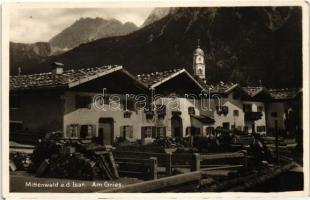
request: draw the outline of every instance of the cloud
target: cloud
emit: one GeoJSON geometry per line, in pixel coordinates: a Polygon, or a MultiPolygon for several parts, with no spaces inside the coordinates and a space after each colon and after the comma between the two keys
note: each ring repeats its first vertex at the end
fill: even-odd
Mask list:
{"type": "Polygon", "coordinates": [[[107,19],[115,18],[123,23],[128,22],[132,22],[139,26],[143,24],[144,21],[152,10],[154,8],[125,8],[120,8],[18,8],[11,10],[10,15],[10,40],[15,42],[30,43],[41,41],[49,41],[52,37],[60,32],[64,29],[72,24],[77,20],[83,17],[90,17],[92,18],[99,17],[107,19]]]}

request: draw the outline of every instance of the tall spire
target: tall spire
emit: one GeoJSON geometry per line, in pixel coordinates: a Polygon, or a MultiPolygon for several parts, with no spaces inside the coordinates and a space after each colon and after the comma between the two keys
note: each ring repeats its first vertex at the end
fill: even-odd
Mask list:
{"type": "Polygon", "coordinates": [[[205,71],[205,60],[204,56],[205,56],[204,52],[200,47],[200,39],[197,39],[197,48],[194,50],[193,55],[193,74],[203,80],[206,80],[205,71]]]}

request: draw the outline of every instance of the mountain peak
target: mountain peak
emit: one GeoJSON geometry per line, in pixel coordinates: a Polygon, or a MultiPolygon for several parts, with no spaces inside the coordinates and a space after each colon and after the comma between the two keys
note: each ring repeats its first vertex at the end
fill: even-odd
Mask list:
{"type": "Polygon", "coordinates": [[[130,33],[138,29],[135,24],[129,22],[124,24],[118,20],[113,18],[111,19],[105,19],[98,17],[94,18],[86,17],[87,18],[82,17],[76,21],[70,26],[65,29],[61,32],[53,37],[49,42],[53,50],[54,51],[58,51],[71,49],[78,46],[83,43],[85,43],[102,38],[108,37],[125,35],[130,33]]]}
{"type": "MultiPolygon", "coordinates": [[[[78,68],[82,66],[98,66],[112,64],[119,64],[125,66],[131,73],[147,73],[168,70],[177,66],[184,66],[189,72],[192,68],[192,56],[197,44],[197,39],[200,39],[200,45],[205,53],[206,71],[208,82],[215,83],[220,81],[240,83],[246,85],[253,85],[261,80],[266,87],[299,87],[302,83],[302,64],[301,37],[302,29],[301,18],[302,14],[301,8],[295,7],[293,9],[284,7],[275,9],[254,7],[248,8],[238,7],[230,8],[226,7],[214,8],[183,7],[166,10],[168,14],[164,17],[132,33],[121,37],[109,37],[87,43],[71,50],[63,54],[51,57],[44,61],[36,64],[29,62],[27,72],[33,72],[43,70],[47,63],[57,60],[73,68],[78,68]],[[270,73],[271,67],[274,73],[270,73]]],[[[20,66],[14,54],[10,54],[11,58],[10,62],[16,69],[20,66]]],[[[84,27],[76,36],[76,30],[68,36],[77,38],[82,32],[92,30],[84,27]]],[[[150,16],[163,16],[160,8],[153,12],[150,16]]],[[[23,73],[26,73],[26,62],[23,62],[23,73]]],[[[111,30],[110,26],[102,30],[111,30]]],[[[93,30],[100,30],[99,25],[93,30]]]]}
{"type": "Polygon", "coordinates": [[[174,8],[168,7],[157,7],[159,8],[154,8],[147,18],[144,22],[142,26],[143,27],[144,27],[157,21],[163,18],[169,14],[173,9],[174,8]]]}

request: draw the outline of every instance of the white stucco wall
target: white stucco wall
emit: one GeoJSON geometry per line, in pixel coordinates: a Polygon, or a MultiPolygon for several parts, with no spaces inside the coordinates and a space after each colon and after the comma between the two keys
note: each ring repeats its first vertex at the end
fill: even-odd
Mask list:
{"type": "MultiPolygon", "coordinates": [[[[63,98],[65,100],[64,105],[64,110],[63,127],[65,134],[66,132],[67,125],[73,124],[86,125],[96,125],[96,134],[98,135],[99,118],[112,118],[114,121],[114,138],[120,136],[120,126],[133,126],[133,139],[141,139],[141,127],[146,126],[160,126],[166,127],[166,136],[172,136],[171,118],[173,117],[173,112],[180,111],[180,116],[182,120],[182,136],[186,137],[186,128],[191,127],[200,128],[201,135],[205,135],[207,126],[215,127],[223,127],[223,123],[229,123],[229,128],[231,129],[233,125],[237,128],[244,130],[244,126],[247,126],[250,133],[252,132],[252,122],[245,122],[243,108],[243,104],[252,104],[252,112],[257,112],[259,106],[263,106],[262,118],[255,121],[255,130],[257,126],[266,126],[266,108],[263,102],[243,101],[239,99],[234,99],[232,93],[225,98],[221,98],[222,105],[228,107],[228,112],[226,115],[217,113],[216,108],[218,104],[218,99],[211,99],[208,109],[209,110],[201,109],[201,103],[198,99],[194,102],[192,99],[182,98],[177,98],[174,102],[172,98],[161,98],[156,101],[156,105],[166,105],[166,113],[164,118],[158,118],[156,111],[154,116],[151,120],[147,119],[144,111],[131,111],[131,115],[130,118],[124,118],[124,110],[113,110],[108,107],[110,106],[105,105],[105,111],[94,108],[92,104],[90,108],[85,108],[75,109],[75,97],[78,95],[86,95],[92,97],[98,93],[76,92],[70,91],[72,92],[66,92],[63,98]],[[216,123],[208,125],[203,124],[196,120],[191,119],[191,117],[188,112],[189,107],[194,107],[195,111],[195,115],[205,115],[214,119],[216,123]],[[238,116],[234,116],[234,110],[238,110],[239,114],[238,116]]],[[[277,103],[268,106],[269,109],[268,114],[274,111],[284,110],[284,105],[277,103]]],[[[278,121],[279,127],[283,126],[282,114],[278,112],[278,121]]],[[[269,117],[268,126],[272,126],[274,123],[271,117],[269,117]]]]}
{"type": "Polygon", "coordinates": [[[75,92],[68,92],[65,95],[65,99],[64,122],[63,126],[65,134],[66,132],[67,125],[73,124],[86,125],[96,125],[96,134],[98,135],[99,118],[113,118],[114,122],[114,138],[120,136],[120,127],[123,126],[128,125],[133,127],[133,138],[137,139],[141,139],[141,126],[154,126],[154,123],[147,120],[143,111],[131,111],[131,115],[130,118],[124,118],[124,110],[118,110],[118,111],[110,109],[106,103],[105,106],[106,110],[99,110],[95,108],[91,105],[90,109],[86,108],[82,108],[76,109],[75,106],[75,95],[82,95],[93,96],[97,93],[75,92]]]}
{"type": "Polygon", "coordinates": [[[222,127],[224,122],[228,122],[230,127],[230,129],[232,125],[243,128],[244,124],[244,123],[243,102],[239,99],[234,99],[231,94],[226,97],[216,98],[207,99],[206,98],[205,103],[201,103],[201,100],[199,104],[200,113],[214,119],[215,121],[216,122],[212,125],[208,125],[215,128],[218,127],[222,127]],[[217,113],[216,106],[220,105],[229,107],[228,108],[228,112],[226,115],[217,113]],[[234,116],[234,110],[238,110],[239,114],[238,116],[234,116]],[[202,107],[201,105],[206,105],[202,107]]]}
{"type": "Polygon", "coordinates": [[[66,133],[67,125],[75,124],[84,125],[96,125],[96,133],[98,136],[98,127],[100,118],[113,118],[114,122],[114,138],[120,136],[120,127],[123,126],[128,125],[133,127],[133,139],[141,139],[141,127],[146,126],[162,126],[166,127],[166,136],[172,136],[171,131],[171,119],[174,111],[179,111],[181,112],[180,116],[182,120],[182,130],[183,136],[186,136],[186,128],[192,126],[191,121],[190,115],[188,113],[188,107],[195,107],[195,114],[199,116],[199,110],[194,105],[191,101],[185,98],[177,98],[176,102],[171,104],[172,100],[171,98],[162,98],[156,102],[160,104],[166,105],[166,116],[162,119],[158,118],[157,114],[154,115],[153,119],[147,120],[144,111],[132,111],[131,118],[124,118],[124,111],[120,110],[116,111],[109,108],[109,106],[105,103],[105,111],[96,109],[92,104],[90,108],[83,108],[75,109],[75,97],[78,95],[86,95],[92,97],[98,93],[76,92],[66,92],[64,99],[65,99],[64,114],[64,125],[63,123],[64,132],[66,133]],[[175,105],[179,105],[179,109],[175,108],[174,104],[175,105]]]}
{"type": "Polygon", "coordinates": [[[228,111],[227,115],[222,114],[220,115],[217,113],[216,108],[215,106],[218,105],[216,98],[214,101],[214,107],[213,109],[215,122],[214,127],[223,126],[223,123],[227,122],[230,124],[230,128],[233,126],[231,125],[235,125],[235,127],[243,127],[244,125],[244,121],[243,102],[238,99],[233,99],[232,94],[231,94],[226,98],[222,98],[222,105],[228,107],[228,111]],[[234,110],[236,110],[240,113],[239,114],[238,116],[234,116],[234,110]]]}
{"type": "Polygon", "coordinates": [[[285,127],[284,120],[285,122],[285,103],[281,102],[276,102],[272,103],[268,103],[267,108],[267,116],[268,114],[267,120],[267,124],[268,128],[275,128],[275,122],[277,119],[278,124],[278,128],[280,129],[284,129],[285,127]],[[277,117],[275,117],[271,116],[271,112],[272,113],[275,112],[277,113],[277,117]]]}
{"type": "Polygon", "coordinates": [[[252,104],[252,112],[258,112],[259,110],[258,111],[259,106],[262,106],[263,110],[262,111],[262,115],[261,119],[259,119],[253,122],[249,122],[245,122],[245,124],[248,128],[249,132],[251,133],[253,132],[252,127],[252,123],[254,123],[255,127],[255,130],[253,131],[257,132],[257,126],[265,126],[265,131],[259,133],[265,134],[266,132],[266,107],[264,102],[250,101],[244,101],[243,104],[252,104]]]}
{"type": "Polygon", "coordinates": [[[194,104],[191,100],[184,98],[176,98],[178,99],[174,100],[171,98],[161,98],[156,101],[157,106],[158,105],[166,105],[166,115],[164,119],[159,122],[161,125],[166,126],[166,134],[169,138],[170,137],[172,136],[171,123],[171,119],[173,116],[172,112],[176,111],[180,111],[181,112],[180,116],[182,120],[182,129],[183,137],[186,136],[186,128],[191,126],[191,118],[188,112],[188,108],[190,107],[194,107],[195,111],[195,115],[199,115],[200,114],[199,110],[194,104]],[[175,105],[179,105],[179,109],[175,108],[178,107],[175,105]]]}
{"type": "Polygon", "coordinates": [[[251,104],[252,106],[252,111],[257,113],[259,105],[263,107],[262,115],[261,119],[255,121],[255,130],[257,126],[266,126],[266,109],[265,104],[264,102],[250,101],[244,101],[240,99],[234,99],[233,96],[233,92],[226,97],[224,97],[220,98],[221,104],[223,106],[227,106],[228,108],[228,112],[226,115],[222,114],[218,114],[216,110],[216,106],[219,105],[219,100],[218,98],[214,98],[210,99],[210,104],[206,103],[207,105],[211,105],[207,108],[210,110],[206,111],[203,111],[200,105],[199,110],[200,108],[200,113],[210,117],[214,119],[215,121],[214,125],[212,125],[214,128],[223,126],[223,123],[229,123],[229,126],[231,130],[233,124],[235,127],[244,130],[244,127],[247,126],[250,133],[252,132],[252,122],[246,122],[245,119],[245,114],[243,110],[243,105],[246,104],[251,104]],[[234,116],[234,110],[237,110],[239,112],[239,116],[234,116]]]}

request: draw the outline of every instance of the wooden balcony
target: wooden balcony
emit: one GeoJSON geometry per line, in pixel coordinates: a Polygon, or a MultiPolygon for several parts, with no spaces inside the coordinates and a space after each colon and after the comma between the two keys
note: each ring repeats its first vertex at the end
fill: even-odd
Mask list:
{"type": "Polygon", "coordinates": [[[245,112],[245,121],[254,121],[258,120],[262,118],[262,112],[245,112]]]}

